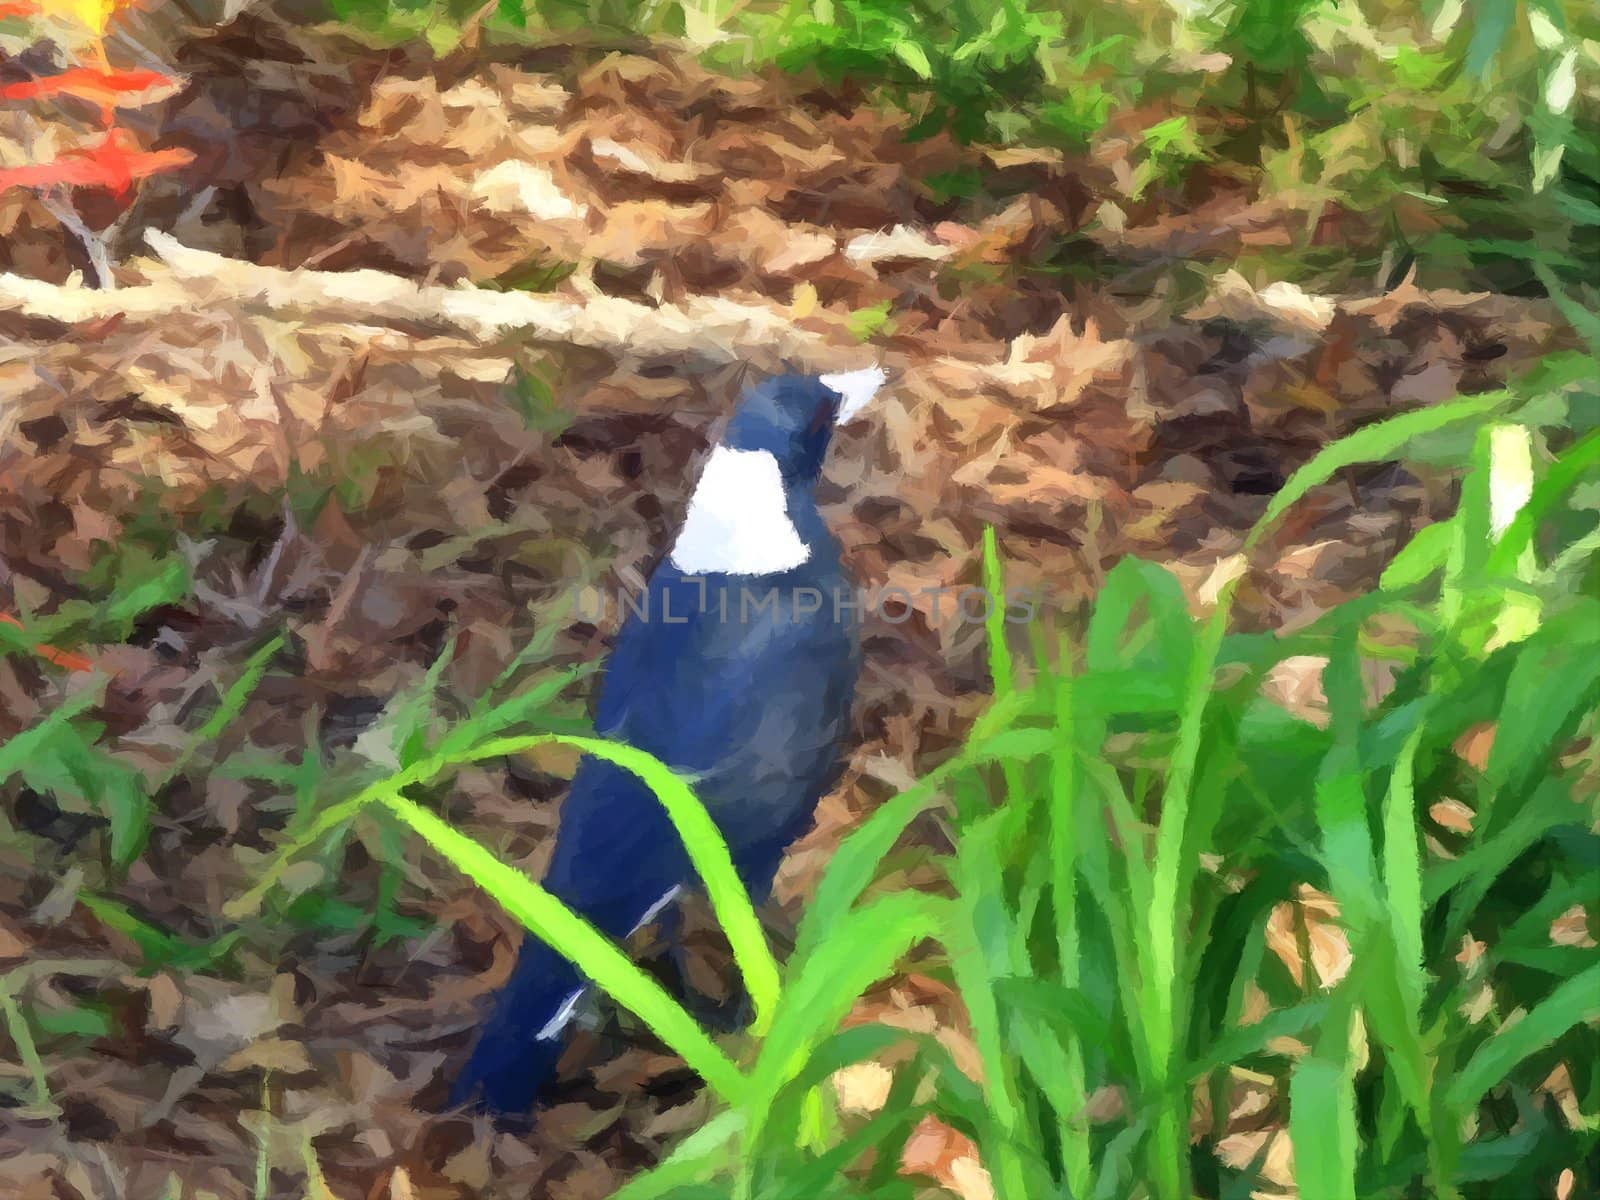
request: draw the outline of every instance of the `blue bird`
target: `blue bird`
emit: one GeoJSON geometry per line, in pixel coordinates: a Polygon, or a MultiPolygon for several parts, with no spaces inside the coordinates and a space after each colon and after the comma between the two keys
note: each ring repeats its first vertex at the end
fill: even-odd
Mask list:
{"type": "MultiPolygon", "coordinates": [[[[758,904],[767,896],[785,848],[810,824],[816,803],[836,779],[859,663],[854,592],[841,566],[839,549],[815,505],[815,488],[834,427],[860,413],[885,378],[881,369],[831,375],[782,375],[750,387],[706,464],[670,555],[653,573],[618,636],[600,685],[595,724],[599,734],[639,747],[694,778],[697,792],[722,832],[743,882],[758,904]]],[[[544,886],[603,932],[620,940],[651,920],[695,879],[685,850],[658,800],[631,772],[587,757],[571,781],[544,886]]],[[[526,1112],[550,1078],[587,983],[572,963],[530,935],[452,1092],[452,1103],[476,1102],[494,1113],[526,1112]]]]}

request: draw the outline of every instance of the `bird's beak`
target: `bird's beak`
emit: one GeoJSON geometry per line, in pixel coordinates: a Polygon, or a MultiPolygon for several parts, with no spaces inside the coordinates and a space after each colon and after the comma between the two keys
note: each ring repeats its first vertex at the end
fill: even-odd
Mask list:
{"type": "Polygon", "coordinates": [[[835,420],[835,425],[843,425],[861,413],[888,378],[887,374],[879,365],[855,371],[822,375],[818,378],[822,384],[842,396],[835,420]]]}

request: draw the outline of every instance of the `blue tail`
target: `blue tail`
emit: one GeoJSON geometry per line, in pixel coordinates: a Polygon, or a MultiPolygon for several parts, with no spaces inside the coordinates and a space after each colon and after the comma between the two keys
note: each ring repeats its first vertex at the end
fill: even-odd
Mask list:
{"type": "Polygon", "coordinates": [[[513,975],[496,998],[495,1005],[470,1058],[453,1085],[450,1100],[452,1106],[476,1102],[489,1111],[508,1114],[527,1112],[552,1077],[558,1060],[567,1043],[563,1028],[551,1028],[572,1005],[574,995],[585,983],[573,965],[530,933],[524,940],[513,975]]]}
{"type": "MultiPolygon", "coordinates": [[[[585,759],[576,776],[562,816],[557,842],[543,886],[608,937],[619,940],[660,909],[691,871],[682,843],[659,801],[632,775],[600,760],[585,759]]],[[[498,996],[472,1055],[451,1089],[451,1104],[477,1103],[491,1112],[508,1115],[528,1112],[551,1077],[566,1042],[563,1016],[586,981],[576,967],[531,933],[524,939],[512,977],[498,996]]],[[[784,846],[797,831],[778,826],[766,841],[742,848],[737,859],[743,880],[757,903],[767,894],[784,846]]]]}
{"type": "MultiPolygon", "coordinates": [[[[555,850],[542,886],[608,937],[622,939],[688,870],[687,858],[660,803],[633,775],[605,762],[585,758],[577,773],[563,811],[555,850]]],[[[566,1042],[563,1015],[570,1015],[571,998],[587,982],[575,966],[531,933],[525,936],[512,977],[500,992],[469,1061],[454,1083],[451,1096],[454,1105],[476,1101],[489,1111],[506,1115],[528,1112],[551,1077],[566,1042]]]]}

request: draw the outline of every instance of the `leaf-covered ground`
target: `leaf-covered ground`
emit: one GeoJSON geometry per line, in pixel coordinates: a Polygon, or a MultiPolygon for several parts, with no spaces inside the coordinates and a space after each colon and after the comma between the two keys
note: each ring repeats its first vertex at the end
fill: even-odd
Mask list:
{"type": "MultiPolygon", "coordinates": [[[[172,287],[171,309],[64,325],[0,303],[0,592],[9,610],[43,613],[186,566],[193,588],[136,618],[123,641],[84,649],[111,681],[100,716],[113,757],[159,786],[150,843],[123,878],[104,867],[102,822],[11,784],[0,846],[0,983],[25,1003],[53,1103],[37,1105],[18,1046],[0,1059],[0,1194],[31,1197],[183,1196],[602,1197],[706,1114],[692,1076],[609,1012],[572,1050],[561,1097],[529,1135],[434,1111],[486,995],[508,972],[518,934],[509,918],[414,845],[396,852],[375,826],[359,826],[334,890],[307,876],[289,919],[228,921],[222,907],[250,886],[293,813],[384,753],[394,705],[450,644],[444,695],[474,697],[529,638],[549,635],[551,666],[602,659],[617,611],[598,621],[574,602],[585,586],[612,595],[639,582],[671,538],[698,463],[744,379],[782,364],[737,325],[706,324],[703,359],[463,335],[428,321],[363,320],[350,310],[212,299],[204,281],[177,279],[130,239],[121,283],[172,287]],[[287,636],[244,712],[213,744],[192,737],[253,652],[277,631],[287,636]],[[100,896],[173,935],[148,972],[149,936],[100,896]]],[[[949,589],[977,582],[980,531],[993,524],[1013,583],[1070,613],[1123,554],[1164,560],[1203,607],[1268,495],[1329,437],[1390,412],[1493,386],[1552,345],[1552,323],[1536,303],[1414,289],[1330,299],[1223,271],[1242,250],[1287,243],[1280,216],[1217,182],[1181,213],[1130,203],[1102,211],[1120,164],[1011,151],[986,158],[939,138],[907,144],[896,118],[787,80],[722,79],[665,49],[609,53],[567,46],[433,62],[247,16],[182,48],[189,86],[165,106],[162,137],[197,153],[193,171],[140,213],[186,245],[278,267],[373,268],[417,281],[625,296],[663,311],[705,295],[769,313],[851,367],[876,355],[898,375],[870,419],[839,437],[825,483],[825,510],[861,583],[913,594],[872,614],[848,771],[779,881],[791,909],[839,834],[951,746],[988,692],[980,627],[952,618],[949,589]],[[988,173],[982,199],[940,202],[929,180],[978,165],[988,173]]],[[[1447,484],[1388,469],[1356,472],[1303,506],[1244,596],[1259,627],[1292,628],[1369,581],[1411,533],[1450,504],[1447,484]]],[[[440,800],[465,828],[536,872],[571,764],[554,759],[465,772],[440,800]]],[[[75,253],[31,199],[0,197],[4,270],[61,283],[75,253]]],[[[15,655],[0,662],[0,740],[42,720],[84,677],[15,655]]],[[[912,975],[874,999],[884,1015],[962,1045],[961,1023],[936,984],[912,975]]],[[[1265,1098],[1238,1117],[1246,1159],[1277,1120],[1265,1098]]],[[[943,1143],[920,1146],[923,1170],[960,1185],[943,1143]]]]}

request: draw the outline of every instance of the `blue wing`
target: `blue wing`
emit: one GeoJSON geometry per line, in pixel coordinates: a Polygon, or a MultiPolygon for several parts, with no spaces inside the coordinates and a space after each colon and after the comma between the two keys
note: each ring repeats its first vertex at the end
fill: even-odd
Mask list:
{"type": "MultiPolygon", "coordinates": [[[[843,581],[789,579],[775,603],[761,607],[765,586],[748,601],[741,582],[688,580],[667,563],[651,579],[646,613],[626,621],[607,667],[597,708],[597,731],[650,752],[673,767],[694,774],[699,794],[724,834],[746,885],[759,900],[766,894],[784,847],[802,830],[835,772],[857,668],[853,622],[840,620],[831,598],[843,581]],[[824,592],[822,608],[802,616],[792,602],[797,585],[824,592]]],[[[661,805],[636,775],[602,761],[587,758],[579,767],[565,804],[545,887],[611,937],[623,938],[676,887],[692,881],[687,853],[661,805]]],[[[552,1070],[562,1042],[546,1033],[584,983],[575,967],[530,937],[454,1093],[462,1101],[481,1090],[487,1106],[504,1113],[526,1109],[552,1070]]]]}

